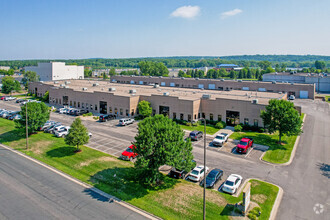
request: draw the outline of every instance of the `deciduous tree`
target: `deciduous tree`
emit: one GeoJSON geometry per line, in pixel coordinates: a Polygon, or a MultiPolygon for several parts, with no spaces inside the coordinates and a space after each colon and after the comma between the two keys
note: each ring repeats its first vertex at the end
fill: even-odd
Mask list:
{"type": "Polygon", "coordinates": [[[12,77],[11,76],[7,76],[2,78],[2,92],[6,94],[8,94],[12,92],[13,91],[17,91],[17,92],[21,90],[21,87],[19,82],[12,77]]]}
{"type": "Polygon", "coordinates": [[[69,130],[68,135],[66,135],[65,139],[65,143],[69,145],[76,146],[77,148],[76,152],[80,151],[79,146],[83,145],[87,143],[88,143],[89,139],[88,131],[86,127],[82,124],[81,120],[78,116],[73,122],[71,125],[71,127],[69,130]]]}
{"type": "Polygon", "coordinates": [[[143,101],[139,102],[138,106],[139,114],[143,116],[144,117],[146,117],[151,116],[152,112],[152,108],[150,103],[148,101],[142,100],[143,101]]]}

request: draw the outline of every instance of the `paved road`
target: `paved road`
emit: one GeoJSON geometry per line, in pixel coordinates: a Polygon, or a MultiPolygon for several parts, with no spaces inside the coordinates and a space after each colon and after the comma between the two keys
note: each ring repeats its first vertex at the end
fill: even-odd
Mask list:
{"type": "Polygon", "coordinates": [[[22,219],[26,220],[31,219],[84,219],[88,220],[93,219],[144,219],[146,218],[116,203],[109,203],[107,199],[57,174],[29,160],[1,147],[0,148],[0,219],[13,219],[18,220],[22,219]]]}
{"type": "MultiPolygon", "coordinates": [[[[330,211],[329,190],[330,166],[330,156],[329,147],[325,147],[330,144],[330,115],[329,104],[318,100],[296,100],[295,103],[303,107],[302,111],[308,114],[304,126],[304,132],[301,136],[300,142],[298,146],[295,158],[290,166],[276,166],[263,163],[257,159],[258,154],[245,157],[229,154],[214,150],[207,150],[207,166],[211,168],[220,168],[225,171],[226,176],[232,173],[240,174],[245,178],[258,178],[278,185],[282,187],[284,191],[284,195],[277,218],[285,220],[290,219],[326,219],[330,211]],[[323,212],[317,215],[313,209],[317,203],[323,205],[323,212]]],[[[94,134],[116,138],[125,145],[134,139],[135,133],[134,128],[130,129],[113,126],[107,124],[89,123],[84,122],[88,128],[94,134]]],[[[202,164],[203,160],[203,148],[197,143],[193,149],[193,153],[197,162],[202,164]]],[[[70,124],[69,121],[73,120],[73,117],[56,114],[52,114],[52,119],[70,124]]]]}

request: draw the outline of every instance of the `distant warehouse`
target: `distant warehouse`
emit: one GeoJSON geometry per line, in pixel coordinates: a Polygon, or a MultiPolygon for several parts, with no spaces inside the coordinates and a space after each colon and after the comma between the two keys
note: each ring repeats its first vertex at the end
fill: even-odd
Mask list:
{"type": "MultiPolygon", "coordinates": [[[[216,121],[226,121],[228,125],[235,125],[241,123],[258,126],[263,126],[263,122],[260,116],[260,112],[265,109],[270,99],[287,99],[287,93],[250,91],[226,89],[221,90],[206,90],[195,88],[174,88],[162,86],[159,84],[131,84],[128,76],[127,81],[130,83],[112,83],[104,81],[73,80],[67,81],[39,82],[29,83],[29,92],[41,97],[49,90],[49,101],[51,105],[60,106],[71,106],[80,109],[84,109],[94,113],[105,114],[113,113],[121,117],[133,117],[138,114],[138,103],[143,100],[150,102],[153,110],[152,114],[164,114],[170,118],[191,121],[201,118],[216,121]]],[[[142,78],[137,77],[138,81],[142,81],[142,78]]],[[[233,87],[229,83],[228,87],[233,87]]],[[[192,83],[198,80],[192,80],[192,83]]],[[[150,79],[146,76],[145,79],[150,79]]]]}
{"type": "Polygon", "coordinates": [[[51,62],[47,63],[38,63],[38,66],[35,66],[25,67],[25,71],[33,71],[37,73],[40,77],[40,81],[64,80],[69,79],[84,79],[84,66],[71,65],[67,65],[66,66],[64,62],[51,62]]]}

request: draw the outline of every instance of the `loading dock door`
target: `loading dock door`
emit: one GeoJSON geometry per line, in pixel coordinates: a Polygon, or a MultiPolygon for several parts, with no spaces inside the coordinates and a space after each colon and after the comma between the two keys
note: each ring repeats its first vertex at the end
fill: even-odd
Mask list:
{"type": "Polygon", "coordinates": [[[264,88],[258,88],[258,91],[262,92],[266,92],[266,89],[264,88]]]}
{"type": "Polygon", "coordinates": [[[303,99],[307,99],[308,97],[308,91],[300,91],[300,93],[299,98],[303,99]]]}
{"type": "Polygon", "coordinates": [[[210,84],[208,85],[209,89],[215,89],[215,84],[210,84]]]}
{"type": "Polygon", "coordinates": [[[170,87],[175,87],[175,83],[170,83],[170,87]]]}
{"type": "Polygon", "coordinates": [[[131,84],[135,84],[135,83],[132,79],[130,82],[131,84]]]}
{"type": "Polygon", "coordinates": [[[139,81],[139,84],[142,85],[144,84],[143,81],[139,81]]]}
{"type": "Polygon", "coordinates": [[[198,88],[202,89],[203,87],[204,89],[204,85],[202,84],[198,84],[198,88]]]}
{"type": "Polygon", "coordinates": [[[161,86],[165,86],[166,85],[165,82],[161,82],[161,86]]]}
{"type": "Polygon", "coordinates": [[[247,91],[249,91],[249,87],[242,87],[242,90],[247,91]]]}

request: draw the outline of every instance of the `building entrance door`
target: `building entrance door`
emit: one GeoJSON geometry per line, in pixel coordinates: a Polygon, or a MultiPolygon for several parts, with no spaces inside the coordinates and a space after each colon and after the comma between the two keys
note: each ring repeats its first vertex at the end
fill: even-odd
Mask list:
{"type": "Polygon", "coordinates": [[[99,103],[100,109],[100,113],[103,114],[107,114],[107,102],[101,101],[99,103]]]}
{"type": "Polygon", "coordinates": [[[159,106],[159,114],[163,114],[165,116],[169,116],[169,107],[167,106],[159,106]]]}
{"type": "Polygon", "coordinates": [[[232,126],[238,125],[240,123],[239,112],[235,111],[226,111],[226,121],[227,125],[232,126]]]}
{"type": "Polygon", "coordinates": [[[63,96],[63,106],[69,105],[68,104],[68,96],[63,96]]]}

